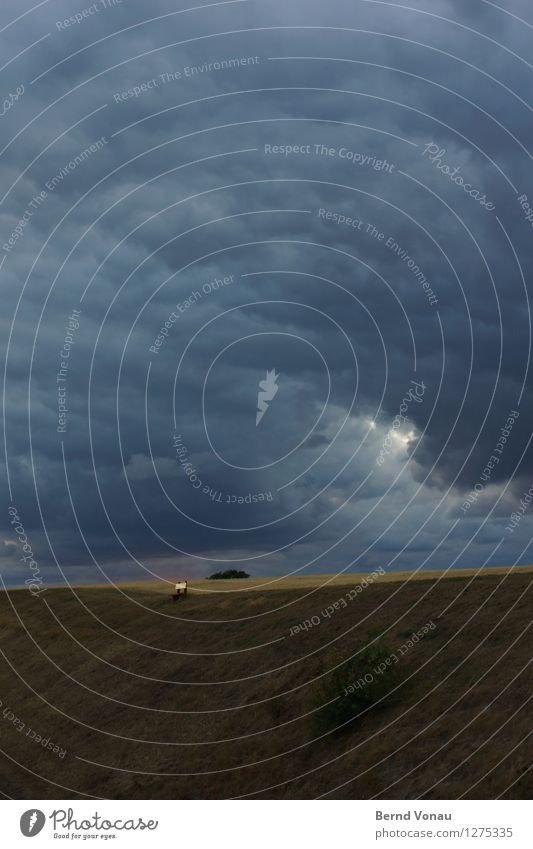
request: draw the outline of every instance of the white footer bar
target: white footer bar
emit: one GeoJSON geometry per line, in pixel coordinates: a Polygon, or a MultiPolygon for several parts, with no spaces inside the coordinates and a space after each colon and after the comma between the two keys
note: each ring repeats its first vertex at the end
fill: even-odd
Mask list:
{"type": "Polygon", "coordinates": [[[187,800],[87,801],[19,801],[5,800],[0,807],[2,845],[7,847],[32,846],[38,847],[84,845],[127,847],[186,847],[190,849],[310,849],[389,847],[404,847],[424,849],[432,847],[484,847],[512,849],[529,849],[533,846],[532,803],[528,801],[296,801],[191,801],[187,800]],[[34,836],[35,844],[27,843],[34,836]]]}

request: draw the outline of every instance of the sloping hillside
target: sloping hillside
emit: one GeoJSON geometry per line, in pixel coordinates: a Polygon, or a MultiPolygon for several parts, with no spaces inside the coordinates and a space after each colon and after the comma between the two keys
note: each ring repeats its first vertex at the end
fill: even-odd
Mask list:
{"type": "Polygon", "coordinates": [[[507,570],[488,570],[480,576],[468,573],[380,576],[365,582],[353,574],[323,584],[330,576],[275,581],[193,583],[186,600],[172,605],[165,583],[57,589],[49,588],[35,599],[25,589],[0,594],[1,650],[0,675],[2,771],[0,788],[14,798],[64,798],[69,796],[113,798],[222,798],[246,796],[269,798],[313,798],[326,794],[333,798],[459,798],[530,797],[533,790],[531,728],[532,570],[520,569],[508,575],[507,570]],[[373,676],[386,697],[337,732],[328,719],[330,709],[317,707],[340,696],[338,678],[331,671],[356,654],[362,664],[350,668],[356,693],[360,676],[373,676]],[[368,643],[386,660],[384,670],[372,671],[365,648],[368,643]]]}

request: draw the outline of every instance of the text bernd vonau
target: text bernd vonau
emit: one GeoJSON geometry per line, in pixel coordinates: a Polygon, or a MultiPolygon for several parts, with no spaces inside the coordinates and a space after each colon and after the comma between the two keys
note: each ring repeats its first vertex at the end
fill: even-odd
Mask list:
{"type": "Polygon", "coordinates": [[[380,810],[376,810],[376,820],[397,820],[408,821],[412,819],[411,815],[413,814],[415,820],[432,820],[439,821],[452,819],[452,813],[431,813],[419,810],[409,810],[403,813],[388,813],[380,810]]]}

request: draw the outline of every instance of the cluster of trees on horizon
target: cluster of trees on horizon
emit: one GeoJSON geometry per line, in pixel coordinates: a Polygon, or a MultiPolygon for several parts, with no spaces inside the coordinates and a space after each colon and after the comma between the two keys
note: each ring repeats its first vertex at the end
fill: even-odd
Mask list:
{"type": "Polygon", "coordinates": [[[233,569],[228,569],[230,570],[221,571],[214,573],[207,578],[213,580],[240,579],[245,579],[251,576],[246,572],[233,569]]]}

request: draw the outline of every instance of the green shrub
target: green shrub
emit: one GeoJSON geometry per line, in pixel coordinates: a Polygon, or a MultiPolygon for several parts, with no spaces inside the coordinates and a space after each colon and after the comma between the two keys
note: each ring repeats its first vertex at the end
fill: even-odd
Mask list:
{"type": "Polygon", "coordinates": [[[398,693],[392,692],[403,679],[392,652],[384,648],[369,646],[360,651],[355,657],[346,662],[331,674],[322,688],[317,705],[325,705],[314,714],[315,731],[319,733],[333,732],[342,733],[353,729],[354,722],[361,723],[369,712],[386,708],[398,701],[398,693]]]}

